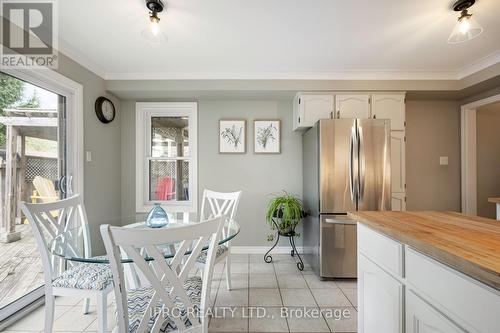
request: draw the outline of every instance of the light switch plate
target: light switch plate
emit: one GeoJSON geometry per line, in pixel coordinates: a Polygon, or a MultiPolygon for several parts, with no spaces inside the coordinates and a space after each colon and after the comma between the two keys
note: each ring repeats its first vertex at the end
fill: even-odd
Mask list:
{"type": "Polygon", "coordinates": [[[448,156],[440,156],[439,160],[439,164],[442,165],[448,165],[449,163],[449,161],[448,156]]]}

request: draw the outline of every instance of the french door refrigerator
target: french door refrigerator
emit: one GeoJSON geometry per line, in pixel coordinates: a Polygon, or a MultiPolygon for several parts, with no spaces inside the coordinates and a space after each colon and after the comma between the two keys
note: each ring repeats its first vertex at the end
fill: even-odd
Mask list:
{"type": "Polygon", "coordinates": [[[368,210],[390,210],[391,205],[390,162],[390,120],[368,119],[324,119],[319,121],[310,129],[303,134],[303,195],[304,207],[309,213],[303,224],[303,236],[304,256],[315,272],[322,278],[355,278],[357,274],[357,224],[347,216],[347,211],[368,210]]]}

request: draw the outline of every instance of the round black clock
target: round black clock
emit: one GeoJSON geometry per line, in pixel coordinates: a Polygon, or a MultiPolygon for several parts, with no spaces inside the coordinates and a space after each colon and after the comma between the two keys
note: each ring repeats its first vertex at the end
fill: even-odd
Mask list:
{"type": "Polygon", "coordinates": [[[114,120],[116,113],[116,111],[114,105],[110,100],[105,97],[100,96],[102,97],[97,98],[95,104],[95,111],[98,118],[102,123],[109,123],[114,120]]]}

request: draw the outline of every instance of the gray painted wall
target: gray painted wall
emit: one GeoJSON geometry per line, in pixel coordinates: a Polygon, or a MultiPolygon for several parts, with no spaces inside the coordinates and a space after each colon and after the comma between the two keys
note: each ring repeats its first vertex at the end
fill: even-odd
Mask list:
{"type": "MultiPolygon", "coordinates": [[[[97,225],[104,223],[120,224],[121,208],[121,195],[120,138],[120,100],[105,92],[105,81],[98,76],[62,54],[59,54],[59,73],[83,85],[84,138],[84,149],[92,151],[92,161],[84,163],[84,199],[89,220],[89,223],[97,225]],[[111,124],[102,124],[95,115],[94,107],[95,99],[100,96],[106,96],[112,100],[117,111],[117,116],[111,124]]],[[[94,240],[99,240],[94,248],[97,254],[103,251],[100,234],[91,235],[94,240]]]]}
{"type": "Polygon", "coordinates": [[[406,158],[407,202],[407,210],[445,210],[460,211],[461,207],[460,184],[460,172],[461,168],[460,153],[460,115],[459,104],[454,101],[407,101],[406,108],[407,131],[406,158]],[[445,166],[439,165],[439,156],[449,156],[449,165],[445,166]]]}
{"type": "MultiPolygon", "coordinates": [[[[238,212],[238,219],[242,229],[241,236],[232,241],[234,245],[268,245],[266,238],[269,230],[264,217],[267,204],[272,194],[285,190],[298,195],[302,194],[302,154],[301,133],[292,132],[292,101],[198,101],[198,184],[200,202],[204,188],[220,191],[244,190],[242,196],[238,212]],[[247,119],[247,153],[235,155],[218,154],[218,120],[222,118],[247,119]],[[281,154],[266,155],[253,153],[253,119],[281,119],[281,154]]],[[[123,101],[121,110],[122,114],[121,124],[122,170],[122,215],[133,221],[135,201],[135,101],[123,101]]]]}
{"type": "MultiPolygon", "coordinates": [[[[300,132],[291,132],[292,101],[199,101],[199,196],[204,188],[225,191],[244,190],[238,217],[242,226],[242,235],[234,241],[234,245],[267,245],[266,238],[268,230],[264,220],[266,204],[272,194],[284,189],[292,193],[300,194],[302,190],[302,138],[300,132]],[[253,155],[253,144],[252,120],[259,118],[278,118],[282,120],[282,153],[278,155],[253,155]],[[240,118],[247,119],[247,153],[243,155],[227,155],[218,153],[218,120],[222,118],[240,118]]],[[[407,138],[406,155],[407,177],[407,210],[460,210],[460,127],[459,106],[457,102],[449,101],[407,101],[407,138]],[[439,156],[449,156],[449,166],[439,166],[439,156]]],[[[127,222],[134,222],[135,178],[135,101],[121,101],[121,116],[122,214],[127,222]]]]}

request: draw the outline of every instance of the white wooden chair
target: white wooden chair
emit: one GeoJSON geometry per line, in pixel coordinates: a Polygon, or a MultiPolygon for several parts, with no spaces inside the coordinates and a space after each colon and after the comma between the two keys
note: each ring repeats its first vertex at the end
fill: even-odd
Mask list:
{"type": "Polygon", "coordinates": [[[225,217],[220,216],[204,222],[172,228],[158,229],[134,229],[105,225],[101,226],[101,233],[110,262],[114,278],[115,294],[117,309],[117,326],[114,332],[122,333],[177,332],[208,332],[208,320],[205,314],[208,309],[211,282],[215,260],[215,253],[225,217]],[[130,290],[125,287],[124,274],[124,266],[120,260],[123,253],[133,260],[135,265],[147,280],[148,286],[130,290]],[[206,268],[202,277],[193,274],[197,257],[205,245],[208,245],[206,268]],[[164,259],[165,248],[176,250],[172,259],[164,259]],[[185,254],[190,248],[191,254],[185,254]]]}
{"type": "Polygon", "coordinates": [[[109,265],[85,263],[75,264],[53,255],[50,250],[59,247],[68,253],[76,256],[82,254],[87,258],[91,258],[90,242],[88,229],[79,227],[87,224],[87,216],[80,195],[49,203],[34,204],[22,203],[21,207],[31,226],[40,254],[44,271],[45,307],[45,316],[44,333],[52,333],[56,296],[64,296],[84,298],[83,313],[89,313],[89,298],[95,297],[97,301],[98,332],[106,332],[107,314],[107,296],[113,290],[112,281],[112,274],[109,265]],[[73,266],[66,269],[66,264],[73,266]]]}
{"type": "MultiPolygon", "coordinates": [[[[229,220],[222,230],[222,237],[225,238],[233,227],[233,223],[235,219],[236,213],[242,191],[225,193],[217,192],[205,189],[203,193],[203,197],[200,216],[200,221],[204,221],[208,218],[223,215],[227,216],[229,220]]],[[[231,290],[231,265],[230,256],[231,250],[230,241],[222,245],[218,246],[216,254],[216,263],[225,260],[227,290],[231,290]]],[[[197,266],[202,272],[206,261],[206,253],[202,253],[197,260],[197,266]]]]}

